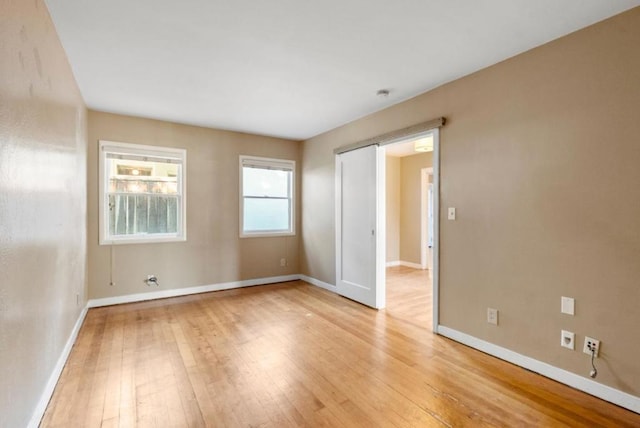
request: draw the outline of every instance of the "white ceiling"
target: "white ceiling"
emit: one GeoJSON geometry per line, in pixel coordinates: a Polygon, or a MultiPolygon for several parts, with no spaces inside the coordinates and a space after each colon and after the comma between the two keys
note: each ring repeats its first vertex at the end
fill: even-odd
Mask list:
{"type": "Polygon", "coordinates": [[[48,6],[85,101],[92,109],[237,131],[303,140],[394,104],[640,4],[638,0],[267,0],[45,0],[48,6]],[[384,88],[392,91],[388,98],[376,97],[376,90],[384,88]]]}
{"type": "Polygon", "coordinates": [[[415,152],[415,140],[411,140],[413,141],[396,143],[385,146],[385,154],[389,156],[396,157],[403,157],[421,154],[421,152],[415,152]]]}

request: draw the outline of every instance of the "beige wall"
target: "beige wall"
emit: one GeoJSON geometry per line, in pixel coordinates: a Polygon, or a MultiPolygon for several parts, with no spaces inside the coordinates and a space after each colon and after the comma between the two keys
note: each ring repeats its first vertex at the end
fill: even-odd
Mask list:
{"type": "Polygon", "coordinates": [[[333,284],[334,280],[334,148],[443,115],[449,120],[441,134],[441,219],[449,206],[457,207],[457,221],[441,221],[440,284],[441,324],[585,377],[590,371],[588,355],[559,347],[560,329],[575,331],[579,348],[587,334],[603,341],[597,382],[640,396],[640,342],[638,338],[640,290],[640,185],[640,119],[640,50],[640,7],[628,12],[441,87],[420,96],[326,133],[303,143],[303,186],[314,190],[304,194],[302,273],[333,284]],[[576,298],[576,316],[560,315],[560,296],[576,298]],[[490,326],[485,322],[487,306],[500,309],[500,327],[490,326]]]}
{"type": "Polygon", "coordinates": [[[421,170],[432,166],[432,153],[424,153],[401,157],[386,156],[386,262],[393,262],[402,261],[421,265],[421,170]]]}
{"type": "Polygon", "coordinates": [[[401,209],[400,232],[400,260],[411,263],[421,264],[421,190],[421,172],[423,168],[431,167],[433,157],[431,152],[402,157],[401,160],[401,209]]]}
{"type": "MultiPolygon", "coordinates": [[[[88,190],[88,253],[90,298],[101,298],[269,277],[299,273],[298,253],[299,236],[239,239],[239,154],[296,160],[299,172],[300,148],[298,142],[151,120],[89,111],[88,190]],[[187,150],[187,242],[117,245],[112,246],[98,246],[98,166],[97,149],[99,140],[104,140],[183,148],[187,150]],[[149,287],[143,282],[149,274],[157,275],[160,287],[149,287]],[[113,277],[115,285],[110,287],[111,251],[113,251],[113,277]],[[280,267],[280,258],[287,258],[288,266],[280,267]]],[[[298,172],[297,213],[300,214],[298,172]]],[[[297,231],[301,227],[298,214],[297,231]]]]}
{"type": "Polygon", "coordinates": [[[25,427],[36,412],[36,407],[86,301],[86,194],[85,177],[86,135],[86,110],[45,5],[42,1],[2,1],[0,5],[0,291],[0,427],[25,427]]]}
{"type": "Polygon", "coordinates": [[[400,223],[401,207],[400,203],[401,191],[400,168],[401,158],[392,156],[386,156],[386,252],[386,262],[396,262],[400,260],[400,223]]]}

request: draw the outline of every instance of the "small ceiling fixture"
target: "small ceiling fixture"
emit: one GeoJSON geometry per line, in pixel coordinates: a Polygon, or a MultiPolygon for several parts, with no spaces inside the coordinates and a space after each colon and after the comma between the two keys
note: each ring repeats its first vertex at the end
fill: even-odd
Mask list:
{"type": "Polygon", "coordinates": [[[389,96],[390,92],[389,90],[385,89],[379,89],[376,94],[378,97],[385,98],[389,96]]]}
{"type": "Polygon", "coordinates": [[[434,139],[433,135],[429,135],[427,136],[416,141],[415,140],[414,146],[414,150],[417,152],[429,152],[433,151],[434,143],[434,139]]]}

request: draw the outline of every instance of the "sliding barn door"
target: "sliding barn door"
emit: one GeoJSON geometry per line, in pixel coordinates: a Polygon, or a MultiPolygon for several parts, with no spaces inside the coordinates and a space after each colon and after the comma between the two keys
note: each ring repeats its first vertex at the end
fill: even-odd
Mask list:
{"type": "Polygon", "coordinates": [[[384,153],[378,153],[383,150],[374,145],[336,155],[336,283],[338,293],[348,298],[374,308],[383,308],[385,303],[384,272],[384,227],[382,227],[384,219],[384,186],[380,186],[379,180],[384,177],[384,153]]]}

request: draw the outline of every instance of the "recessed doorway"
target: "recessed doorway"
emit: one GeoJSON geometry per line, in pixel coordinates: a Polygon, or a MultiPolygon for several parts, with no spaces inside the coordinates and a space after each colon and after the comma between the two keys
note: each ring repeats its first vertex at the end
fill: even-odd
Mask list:
{"type": "Polygon", "coordinates": [[[416,136],[385,146],[386,226],[386,311],[399,319],[424,328],[433,329],[433,286],[435,230],[434,150],[435,132],[426,135],[416,136]]]}

